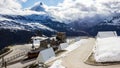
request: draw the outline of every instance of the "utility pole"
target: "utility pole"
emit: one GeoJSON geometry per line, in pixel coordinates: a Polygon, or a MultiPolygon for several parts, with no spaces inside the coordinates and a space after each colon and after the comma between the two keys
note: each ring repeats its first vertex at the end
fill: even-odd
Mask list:
{"type": "Polygon", "coordinates": [[[32,50],[35,50],[34,41],[32,39],[32,50]]]}

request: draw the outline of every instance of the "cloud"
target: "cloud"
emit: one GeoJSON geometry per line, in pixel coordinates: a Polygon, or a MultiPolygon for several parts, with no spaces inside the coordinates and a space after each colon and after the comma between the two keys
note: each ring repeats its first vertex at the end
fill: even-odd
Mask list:
{"type": "Polygon", "coordinates": [[[20,3],[28,1],[26,0],[1,0],[0,3],[0,8],[5,8],[14,9],[12,8],[17,9],[23,8],[22,7],[20,3]]]}
{"type": "Polygon", "coordinates": [[[26,2],[28,0],[21,0],[22,2],[26,2]]]}
{"type": "Polygon", "coordinates": [[[49,14],[53,15],[56,19],[57,17],[57,20],[66,22],[67,23],[71,22],[75,20],[84,20],[81,22],[88,20],[86,19],[90,19],[89,22],[96,22],[96,18],[97,20],[99,19],[103,19],[115,13],[119,13],[120,5],[120,0],[64,0],[62,4],[61,2],[58,6],[53,7],[55,6],[49,7],[48,11],[51,13],[49,14]]]}

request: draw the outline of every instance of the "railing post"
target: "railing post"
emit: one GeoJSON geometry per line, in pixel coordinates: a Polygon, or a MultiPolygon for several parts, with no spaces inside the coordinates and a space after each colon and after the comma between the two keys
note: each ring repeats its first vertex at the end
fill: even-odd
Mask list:
{"type": "Polygon", "coordinates": [[[4,58],[4,57],[2,57],[2,68],[4,65],[4,61],[5,63],[4,58]]]}
{"type": "Polygon", "coordinates": [[[7,62],[5,60],[4,65],[5,63],[5,68],[7,68],[7,62]]]}

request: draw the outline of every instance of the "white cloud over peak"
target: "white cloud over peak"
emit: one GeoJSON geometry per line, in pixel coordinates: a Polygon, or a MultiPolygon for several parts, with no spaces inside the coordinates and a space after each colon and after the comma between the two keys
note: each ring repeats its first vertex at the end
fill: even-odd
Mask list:
{"type": "Polygon", "coordinates": [[[22,2],[26,2],[28,0],[21,0],[22,2]]]}
{"type": "Polygon", "coordinates": [[[96,21],[96,18],[103,19],[106,17],[115,13],[118,13],[120,8],[120,0],[64,0],[62,4],[61,2],[56,8],[56,6],[54,7],[50,7],[48,11],[52,14],[51,15],[55,16],[57,19],[57,20],[64,21],[68,23],[71,21],[77,20],[81,19],[79,20],[83,21],[87,19],[85,18],[90,19],[89,22],[93,22],[96,21]]]}
{"type": "MultiPolygon", "coordinates": [[[[43,6],[48,13],[57,19],[57,20],[62,21],[67,23],[77,21],[75,20],[79,20],[79,22],[84,22],[93,23],[102,19],[103,20],[105,18],[111,16],[109,15],[114,15],[114,13],[120,13],[120,0],[64,0],[63,3],[61,3],[56,6],[49,6],[43,5],[43,6]]],[[[20,11],[24,13],[24,12],[28,13],[27,10],[22,11],[21,8],[22,8],[21,4],[22,2],[26,2],[28,0],[1,0],[0,3],[0,12],[2,12],[2,13],[6,11],[3,11],[3,7],[4,9],[7,8],[12,9],[14,8],[15,10],[10,10],[10,12],[16,11],[17,10],[15,9],[20,9],[20,11]]],[[[8,10],[8,14],[9,13],[8,9],[7,9],[6,13],[8,10]]],[[[40,2],[36,3],[37,4],[40,2]]],[[[31,12],[30,9],[29,11],[31,12]]]]}
{"type": "Polygon", "coordinates": [[[17,9],[23,8],[22,7],[20,3],[22,2],[26,2],[28,0],[0,0],[0,8],[5,8],[14,9],[12,8],[17,9]]]}

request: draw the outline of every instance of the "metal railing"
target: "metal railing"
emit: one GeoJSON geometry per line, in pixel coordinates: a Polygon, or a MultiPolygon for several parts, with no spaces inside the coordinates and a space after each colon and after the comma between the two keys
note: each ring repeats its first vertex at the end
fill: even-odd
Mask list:
{"type": "Polygon", "coordinates": [[[19,53],[18,53],[14,55],[7,58],[4,58],[4,61],[1,60],[0,63],[0,68],[5,65],[2,65],[6,62],[8,63],[6,64],[14,62],[15,59],[16,61],[16,59],[21,57],[27,55],[28,51],[24,51],[19,53]]]}

